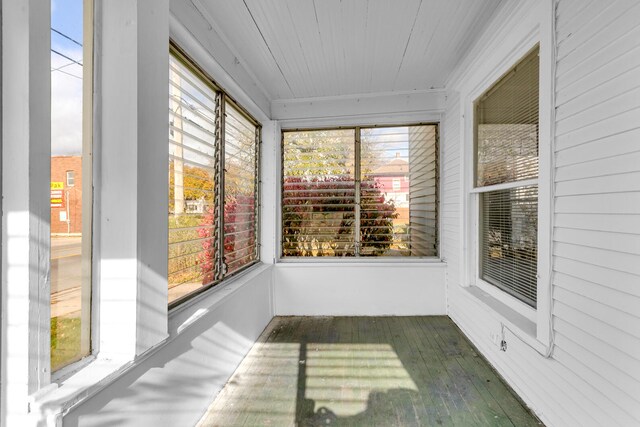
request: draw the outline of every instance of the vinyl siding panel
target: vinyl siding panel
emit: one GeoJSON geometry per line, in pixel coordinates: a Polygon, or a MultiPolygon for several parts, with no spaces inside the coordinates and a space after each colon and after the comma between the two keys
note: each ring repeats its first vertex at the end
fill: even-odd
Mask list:
{"type": "Polygon", "coordinates": [[[555,346],[551,357],[546,359],[507,330],[508,350],[502,353],[489,337],[500,330],[503,316],[461,285],[465,267],[460,260],[470,242],[462,243],[464,210],[457,210],[453,203],[463,201],[462,171],[462,154],[471,141],[460,125],[466,102],[472,102],[468,94],[483,77],[482,70],[502,65],[494,54],[501,49],[501,41],[523,37],[515,18],[523,18],[522,8],[537,14],[535,1],[522,1],[504,5],[468,57],[458,65],[466,68],[448,88],[450,94],[457,94],[454,102],[449,95],[443,129],[443,251],[448,260],[448,293],[449,315],[548,426],[623,426],[640,425],[640,3],[631,0],[601,1],[556,0],[556,51],[554,171],[554,226],[552,248],[553,268],[552,291],[555,346]]]}

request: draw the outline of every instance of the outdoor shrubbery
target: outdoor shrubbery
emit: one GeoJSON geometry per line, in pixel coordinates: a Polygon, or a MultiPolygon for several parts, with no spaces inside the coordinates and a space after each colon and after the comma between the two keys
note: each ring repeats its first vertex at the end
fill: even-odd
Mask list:
{"type": "MultiPolygon", "coordinates": [[[[351,178],[331,177],[316,178],[311,180],[301,177],[288,177],[283,184],[283,256],[354,256],[353,243],[354,239],[350,237],[354,231],[355,212],[354,208],[355,200],[351,178]],[[328,228],[326,224],[330,224],[332,234],[321,231],[328,228]]],[[[386,201],[378,183],[374,179],[361,182],[361,244],[365,255],[378,255],[384,253],[393,243],[393,220],[397,215],[393,201],[386,201]]]]}

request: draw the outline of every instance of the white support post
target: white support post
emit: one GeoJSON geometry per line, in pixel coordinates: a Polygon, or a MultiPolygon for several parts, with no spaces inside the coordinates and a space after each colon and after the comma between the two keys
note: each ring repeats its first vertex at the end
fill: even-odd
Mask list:
{"type": "Polygon", "coordinates": [[[166,248],[168,200],[167,190],[168,145],[168,52],[169,46],[168,23],[169,1],[141,0],[114,0],[101,3],[101,20],[98,95],[101,133],[99,137],[101,169],[96,196],[99,204],[100,262],[99,320],[100,324],[100,357],[130,360],[167,337],[167,263],[166,248]],[[162,21],[168,25],[157,25],[162,21]]]}
{"type": "Polygon", "coordinates": [[[3,199],[2,226],[2,391],[2,425],[25,425],[28,409],[29,395],[48,385],[50,380],[49,349],[49,303],[50,209],[49,205],[50,143],[50,5],[48,0],[27,0],[18,2],[7,0],[2,2],[2,104],[3,118],[2,139],[3,143],[2,188],[3,199]]]}
{"type": "Polygon", "coordinates": [[[281,185],[280,168],[281,130],[277,121],[263,121],[262,126],[262,139],[260,172],[261,176],[261,187],[260,240],[261,244],[260,251],[260,260],[267,264],[272,264],[278,256],[279,227],[280,191],[279,186],[281,185]]]}

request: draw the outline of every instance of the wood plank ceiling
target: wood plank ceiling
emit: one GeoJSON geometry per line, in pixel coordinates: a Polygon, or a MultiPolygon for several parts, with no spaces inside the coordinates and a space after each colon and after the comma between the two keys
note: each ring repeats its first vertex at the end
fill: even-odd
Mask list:
{"type": "Polygon", "coordinates": [[[230,46],[237,58],[253,75],[271,100],[292,99],[419,90],[443,87],[448,75],[485,25],[501,0],[227,0],[192,0],[230,46]]]}

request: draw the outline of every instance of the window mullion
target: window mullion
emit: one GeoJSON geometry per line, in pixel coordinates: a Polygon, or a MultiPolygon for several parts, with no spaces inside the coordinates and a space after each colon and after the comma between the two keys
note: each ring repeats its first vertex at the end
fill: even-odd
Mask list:
{"type": "Polygon", "coordinates": [[[354,153],[355,161],[354,169],[355,187],[355,209],[354,213],[355,221],[354,237],[355,243],[355,255],[356,257],[360,256],[361,238],[360,228],[361,226],[361,214],[360,216],[361,207],[360,203],[361,197],[361,148],[360,127],[355,127],[355,142],[354,140],[355,147],[354,153]]]}
{"type": "Polygon", "coordinates": [[[214,253],[215,263],[215,281],[221,281],[225,274],[224,253],[224,200],[225,196],[224,191],[224,165],[225,159],[224,146],[225,124],[225,96],[220,92],[218,92],[216,106],[216,122],[217,120],[215,143],[216,151],[214,187],[215,197],[215,210],[216,212],[214,224],[215,246],[214,253]]]}
{"type": "Polygon", "coordinates": [[[262,183],[260,171],[261,134],[261,127],[257,126],[255,132],[255,168],[254,170],[258,172],[255,176],[254,190],[254,201],[255,211],[254,220],[255,240],[256,242],[254,252],[255,250],[255,259],[260,260],[260,249],[261,245],[260,232],[261,200],[261,189],[262,183]]]}

